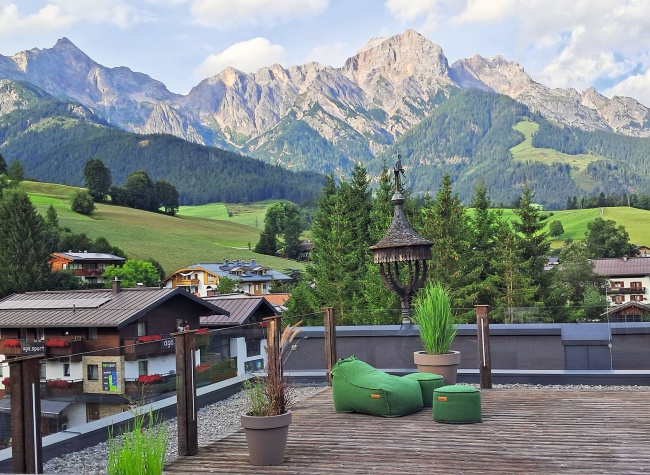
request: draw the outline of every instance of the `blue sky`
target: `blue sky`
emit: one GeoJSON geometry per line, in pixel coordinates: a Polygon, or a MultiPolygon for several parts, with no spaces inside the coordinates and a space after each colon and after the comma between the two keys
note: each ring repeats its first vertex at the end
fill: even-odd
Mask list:
{"type": "Polygon", "coordinates": [[[650,0],[252,0],[0,0],[0,54],[9,56],[26,49],[51,47],[64,35],[100,64],[110,67],[124,66],[162,81],[173,92],[185,94],[203,79],[216,74],[229,65],[248,73],[277,62],[286,67],[311,61],[337,67],[374,37],[396,35],[410,27],[441,46],[450,63],[477,54],[489,58],[498,55],[520,64],[533,79],[551,87],[572,87],[581,91],[592,85],[606,95],[627,95],[650,107],[650,0]]]}

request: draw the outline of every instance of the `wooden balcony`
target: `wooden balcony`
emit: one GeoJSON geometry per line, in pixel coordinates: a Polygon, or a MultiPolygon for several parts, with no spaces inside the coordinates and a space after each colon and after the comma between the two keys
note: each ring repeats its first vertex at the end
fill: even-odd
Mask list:
{"type": "Polygon", "coordinates": [[[140,359],[145,359],[175,353],[174,338],[167,335],[158,340],[147,342],[139,342],[138,339],[125,339],[124,342],[123,353],[126,361],[132,361],[140,359]]]}
{"type": "Polygon", "coordinates": [[[608,290],[608,294],[612,295],[615,294],[645,294],[647,288],[643,287],[612,287],[608,290]]]}
{"type": "Polygon", "coordinates": [[[176,281],[176,285],[178,286],[182,286],[199,285],[200,282],[199,279],[177,279],[176,281]]]}
{"type": "Polygon", "coordinates": [[[56,358],[60,361],[66,361],[77,362],[82,360],[82,356],[81,354],[84,350],[84,344],[82,339],[76,339],[74,340],[69,340],[69,345],[64,347],[56,347],[48,346],[46,339],[47,357],[50,358],[56,358]]]}
{"type": "MultiPolygon", "coordinates": [[[[13,344],[5,344],[5,340],[3,340],[1,345],[3,354],[7,357],[20,356],[29,356],[39,354],[45,354],[46,352],[45,342],[43,341],[19,340],[19,344],[17,346],[13,344]]],[[[16,341],[15,339],[6,339],[7,342],[11,341],[12,343],[16,341]]]]}
{"type": "Polygon", "coordinates": [[[162,381],[152,384],[143,384],[133,380],[129,381],[125,381],[125,393],[126,397],[132,400],[146,400],[172,392],[176,390],[176,374],[168,374],[162,376],[162,381]]]}

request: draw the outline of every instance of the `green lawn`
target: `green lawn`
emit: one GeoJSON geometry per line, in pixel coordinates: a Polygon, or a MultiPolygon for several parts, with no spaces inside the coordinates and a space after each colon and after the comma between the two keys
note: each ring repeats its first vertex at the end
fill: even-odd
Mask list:
{"type": "MultiPolygon", "coordinates": [[[[184,215],[170,216],[98,203],[92,217],[84,216],[71,211],[69,196],[79,189],[71,187],[58,188],[59,185],[44,186],[40,183],[25,182],[23,186],[41,214],[45,214],[50,205],[55,206],[61,227],[69,227],[74,233],[85,233],[92,239],[102,236],[108,239],[110,243],[123,249],[130,258],[138,259],[153,258],[160,262],[166,272],[171,272],[179,268],[198,262],[218,262],[224,259],[234,260],[255,258],[258,262],[279,270],[289,267],[304,269],[304,264],[279,258],[257,254],[249,250],[248,245],[254,246],[259,238],[259,229],[227,219],[214,219],[184,215]]],[[[209,208],[218,209],[219,205],[205,205],[209,208]]],[[[254,222],[254,217],[247,219],[254,222]]]]}

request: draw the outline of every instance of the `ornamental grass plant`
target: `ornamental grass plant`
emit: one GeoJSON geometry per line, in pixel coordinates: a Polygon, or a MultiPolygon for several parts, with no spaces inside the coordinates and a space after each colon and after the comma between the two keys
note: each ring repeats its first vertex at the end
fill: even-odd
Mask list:
{"type": "Polygon", "coordinates": [[[439,283],[429,281],[424,288],[416,295],[414,303],[415,309],[412,318],[413,322],[418,326],[419,334],[425,350],[429,354],[445,354],[449,352],[457,331],[453,312],[451,306],[451,297],[447,290],[439,283]]]}
{"type": "Polygon", "coordinates": [[[245,387],[247,399],[246,415],[258,417],[279,415],[286,413],[289,407],[293,404],[294,400],[292,388],[283,374],[282,365],[286,357],[290,354],[293,340],[302,330],[295,328],[302,324],[302,320],[293,325],[288,325],[282,333],[276,358],[268,361],[266,375],[256,377],[246,382],[245,387]]]}
{"type": "Polygon", "coordinates": [[[123,434],[117,437],[113,434],[112,425],[109,431],[109,455],[107,471],[108,475],[162,475],[168,440],[168,427],[150,412],[147,414],[136,414],[132,425],[127,427],[123,434]]]}

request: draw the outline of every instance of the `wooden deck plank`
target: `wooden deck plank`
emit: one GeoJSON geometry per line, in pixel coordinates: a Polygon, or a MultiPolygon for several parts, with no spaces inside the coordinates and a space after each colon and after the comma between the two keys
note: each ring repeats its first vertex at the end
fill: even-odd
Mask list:
{"type": "Polygon", "coordinates": [[[521,389],[494,389],[481,391],[483,423],[465,425],[436,423],[432,419],[431,408],[425,408],[417,413],[399,418],[381,418],[358,414],[339,414],[334,411],[331,389],[326,389],[295,407],[289,438],[285,463],[274,467],[256,467],[249,464],[244,433],[240,431],[200,449],[198,455],[180,458],[165,466],[165,474],[214,473],[254,473],[337,474],[370,473],[395,474],[410,473],[561,474],[635,474],[650,473],[650,391],[521,389]]]}

